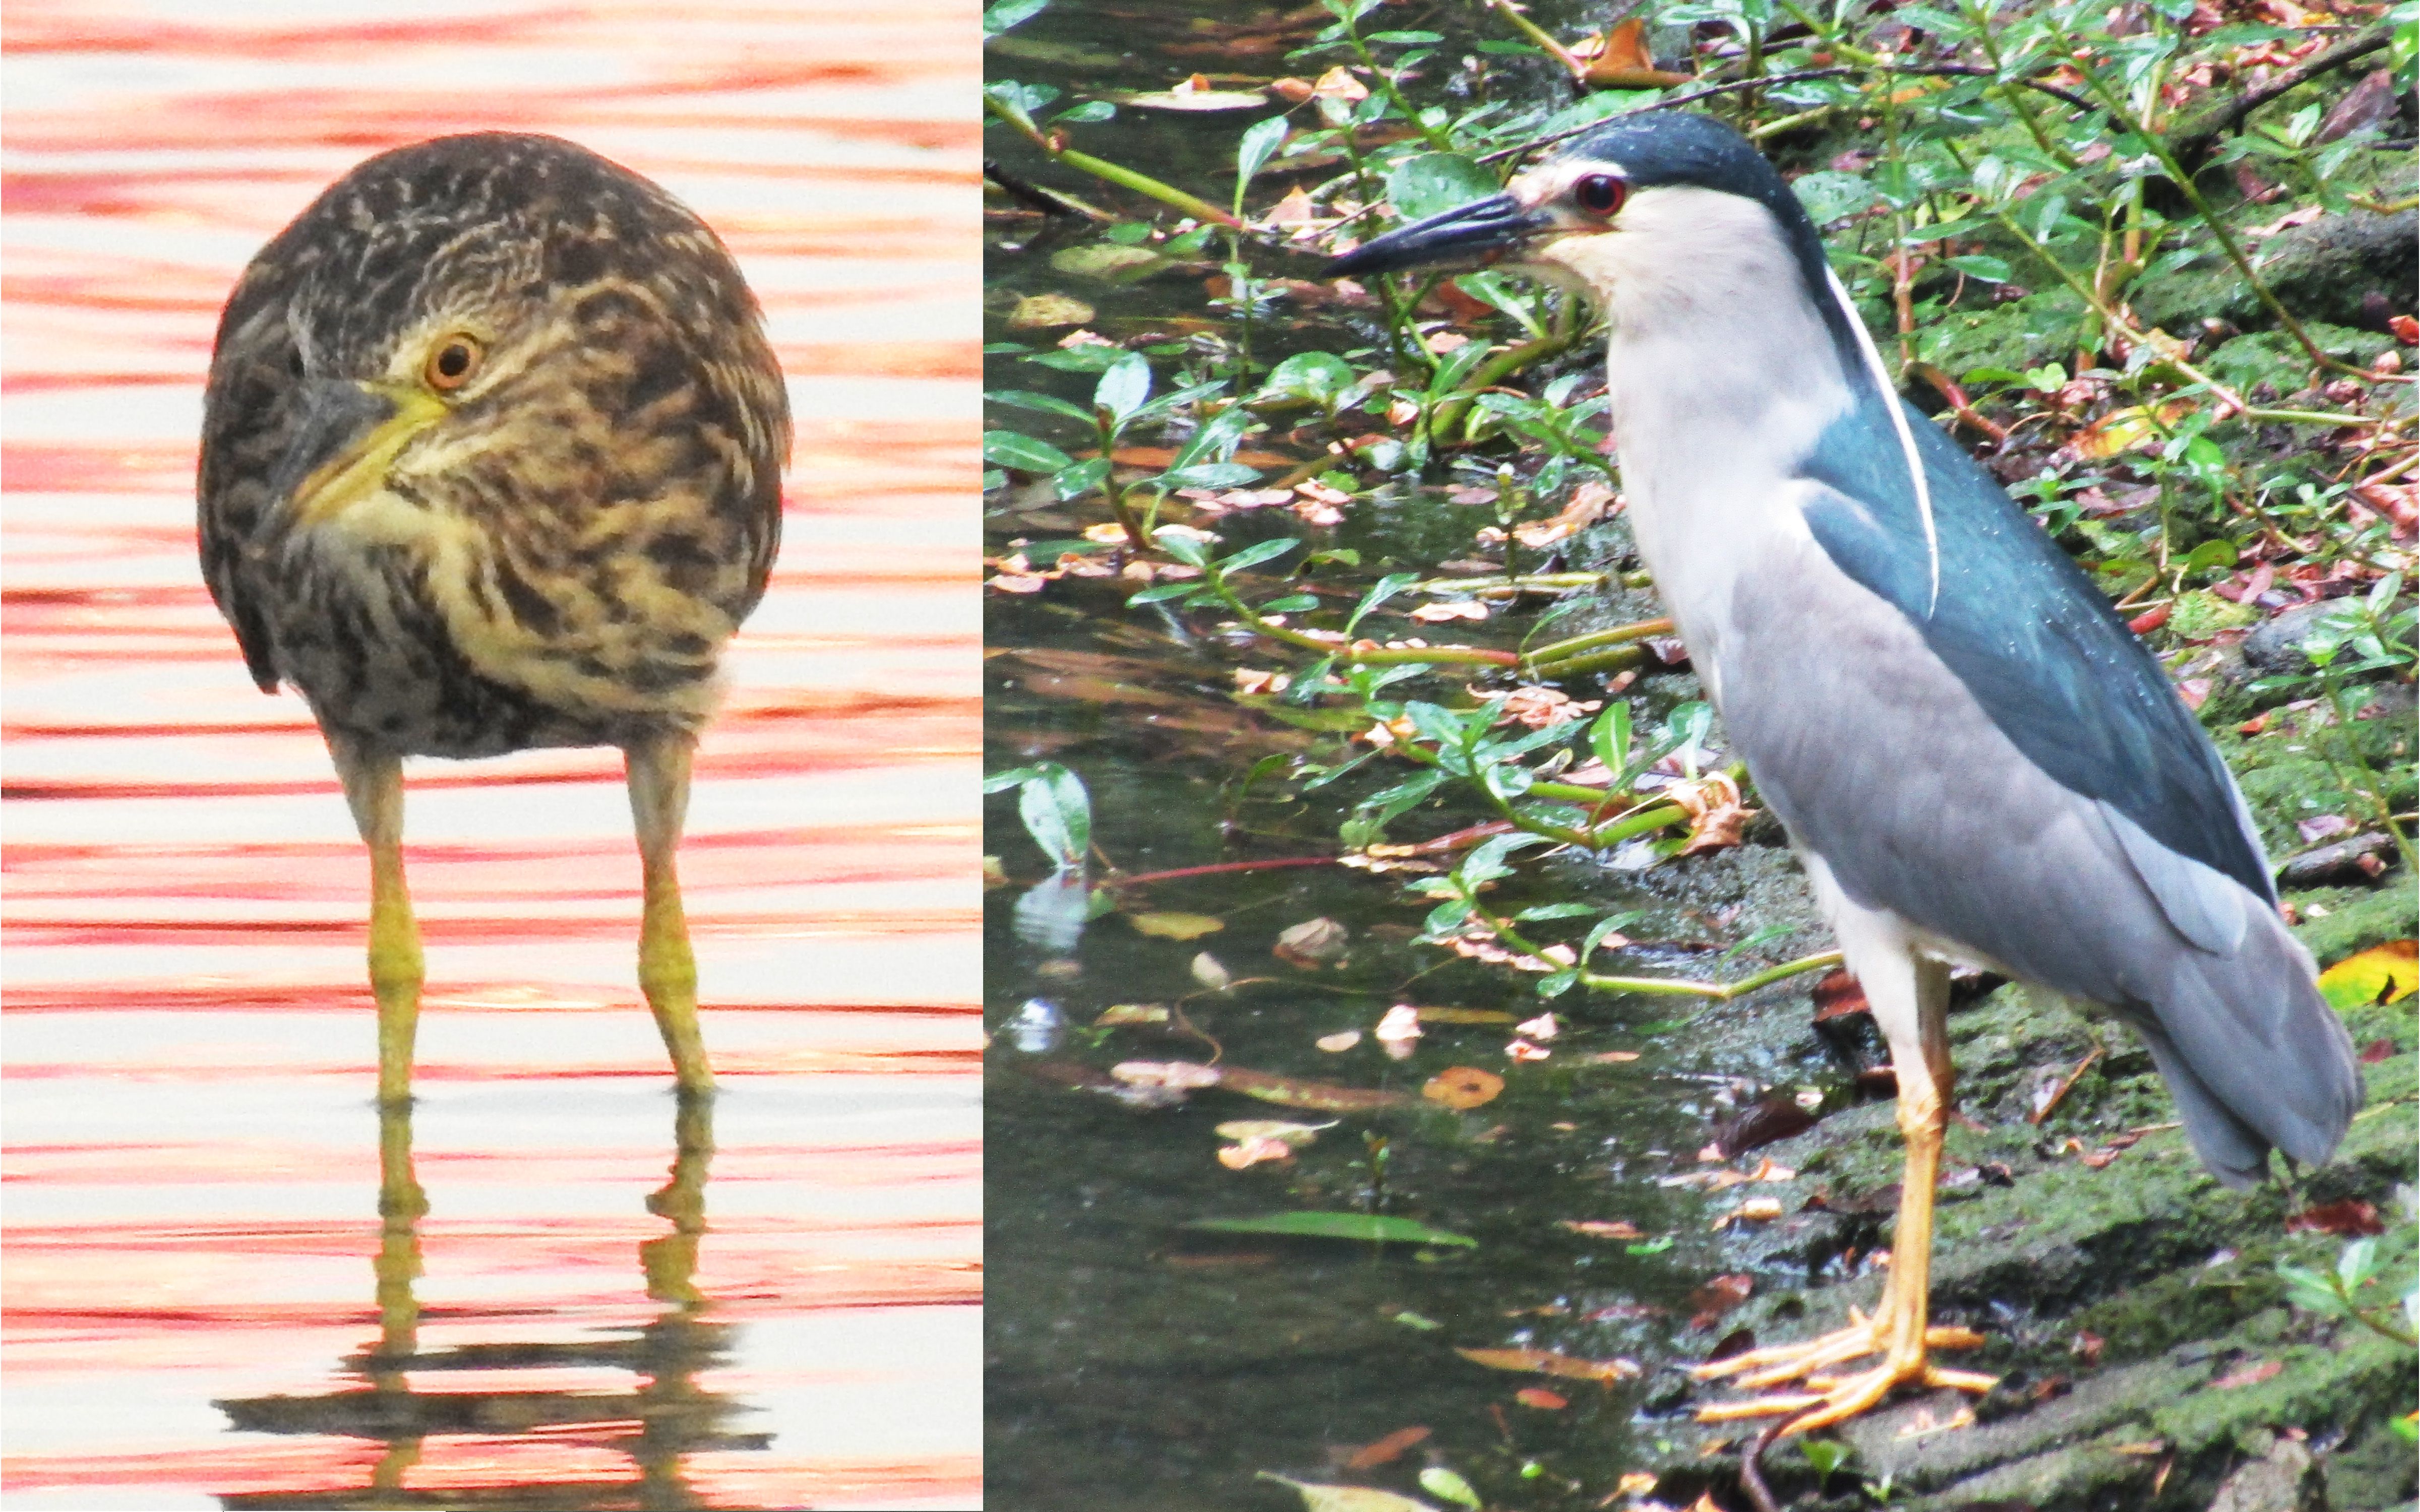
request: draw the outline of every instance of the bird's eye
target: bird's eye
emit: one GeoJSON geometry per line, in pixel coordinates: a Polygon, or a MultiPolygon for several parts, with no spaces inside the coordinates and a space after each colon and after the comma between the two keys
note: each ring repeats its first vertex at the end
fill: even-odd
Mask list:
{"type": "Polygon", "coordinates": [[[1594,216],[1609,216],[1619,209],[1626,198],[1628,186],[1622,178],[1612,175],[1594,174],[1579,178],[1574,188],[1574,199],[1580,208],[1594,216]]]}
{"type": "Polygon", "coordinates": [[[448,392],[460,388],[476,373],[482,358],[483,348],[476,339],[467,334],[458,333],[443,338],[430,351],[424,365],[424,377],[429,386],[441,392],[448,392]]]}

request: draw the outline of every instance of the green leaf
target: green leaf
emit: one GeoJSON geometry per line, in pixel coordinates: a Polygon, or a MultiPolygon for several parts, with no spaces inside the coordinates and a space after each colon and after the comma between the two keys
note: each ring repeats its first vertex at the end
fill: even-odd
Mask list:
{"type": "Polygon", "coordinates": [[[1271,370],[1260,393],[1263,397],[1303,397],[1326,407],[1353,387],[1357,378],[1352,366],[1341,358],[1320,350],[1293,354],[1271,370]]]}
{"type": "Polygon", "coordinates": [[[1835,170],[1823,170],[1803,175],[1790,185],[1811,220],[1822,227],[1878,204],[1880,197],[1870,182],[1859,175],[1835,170]]]}
{"type": "Polygon", "coordinates": [[[1089,796],[1079,777],[1055,762],[1036,764],[1035,775],[1020,784],[1019,812],[1028,833],[1061,871],[1080,867],[1090,848],[1089,796]]]}
{"type": "Polygon", "coordinates": [[[1364,617],[1391,597],[1420,580],[1417,573],[1398,573],[1385,576],[1366,593],[1346,622],[1344,633],[1349,637],[1364,617]]]}
{"type": "Polygon", "coordinates": [[[1518,911],[1512,917],[1517,921],[1536,921],[1585,916],[1594,911],[1590,905],[1577,903],[1534,905],[1518,911]]]}
{"type": "Polygon", "coordinates": [[[1672,1248],[1676,1242],[1676,1236],[1668,1234],[1658,1239],[1641,1243],[1628,1244],[1625,1252],[1634,1257],[1651,1256],[1662,1253],[1672,1248]]]}
{"type": "Polygon", "coordinates": [[[1388,173],[1387,198],[1405,220],[1414,221],[1498,193],[1501,188],[1494,173],[1472,158],[1459,153],[1423,153],[1402,160],[1388,173]]]}
{"type": "Polygon", "coordinates": [[[1000,390],[986,392],[984,398],[992,403],[1068,417],[1089,424],[1094,417],[1090,411],[1071,402],[1052,395],[1027,391],[1000,390]]]}
{"type": "Polygon", "coordinates": [[[1152,386],[1153,375],[1148,359],[1137,352],[1125,352],[1105,371],[1096,384],[1094,399],[1095,409],[1109,413],[1114,426],[1121,425],[1147,400],[1152,386]]]}
{"type": "Polygon", "coordinates": [[[1183,1227],[1201,1230],[1365,1241],[1374,1242],[1400,1242],[1477,1247],[1477,1241],[1404,1218],[1342,1211],[1297,1211],[1256,1217],[1194,1220],[1183,1227]]]}
{"type": "Polygon", "coordinates": [[[1021,360],[1062,371],[1094,374],[1102,372],[1127,354],[1117,347],[1086,345],[1065,348],[1056,348],[1032,354],[1021,360]]]}
{"type": "Polygon", "coordinates": [[[1047,8],[1050,0],[999,0],[984,11],[982,18],[982,30],[985,40],[1002,34],[1028,20],[1047,8]]]}
{"type": "Polygon", "coordinates": [[[1156,482],[1169,486],[1216,488],[1236,487],[1258,481],[1260,477],[1259,470],[1235,462],[1211,462],[1173,468],[1157,476],[1156,482]]]}
{"type": "Polygon", "coordinates": [[[1240,217],[1247,187],[1252,178],[1282,144],[1288,132],[1288,121],[1283,114],[1255,123],[1243,133],[1237,151],[1237,179],[1234,191],[1233,210],[1240,217]]]}
{"type": "Polygon", "coordinates": [[[1982,255],[1969,255],[1947,258],[1949,265],[1982,282],[1993,284],[2007,283],[2013,275],[2009,266],[2002,258],[1982,255]]]}
{"type": "Polygon", "coordinates": [[[1099,486],[1109,473],[1111,467],[1110,458],[1094,457],[1077,462],[1060,471],[1052,479],[1053,492],[1062,501],[1073,499],[1099,486]]]}
{"type": "Polygon", "coordinates": [[[1636,922],[1642,917],[1638,912],[1631,911],[1607,916],[1592,927],[1583,942],[1578,958],[1583,969],[1605,939],[1636,922]]]}
{"type": "Polygon", "coordinates": [[[1479,1512],[1483,1512],[1484,1504],[1465,1477],[1449,1468],[1432,1465],[1423,1469],[1418,1478],[1422,1488],[1434,1495],[1479,1512]]]}
{"type": "Polygon", "coordinates": [[[1627,775],[1632,740],[1631,713],[1626,701],[1617,697],[1608,699],[1606,706],[1590,727],[1590,737],[1593,754],[1609,774],[1612,786],[1617,790],[1622,787],[1627,775]]]}
{"type": "Polygon", "coordinates": [[[1220,560],[1218,565],[1222,574],[1236,573],[1275,558],[1299,547],[1301,541],[1293,537],[1275,537],[1245,548],[1220,560]]]}
{"type": "Polygon", "coordinates": [[[1199,567],[1207,566],[1208,556],[1205,545],[1189,532],[1171,527],[1162,527],[1153,532],[1153,538],[1162,550],[1180,563],[1199,567]]]}
{"type": "Polygon", "coordinates": [[[988,431],[984,433],[982,452],[985,459],[1002,467],[1035,473],[1052,473],[1070,465],[1072,459],[1049,443],[1011,431],[988,431]]]}
{"type": "Polygon", "coordinates": [[[1201,586],[1197,581],[1187,580],[1157,584],[1136,593],[1126,600],[1127,607],[1133,608],[1182,597],[1199,590],[1201,586]]]}

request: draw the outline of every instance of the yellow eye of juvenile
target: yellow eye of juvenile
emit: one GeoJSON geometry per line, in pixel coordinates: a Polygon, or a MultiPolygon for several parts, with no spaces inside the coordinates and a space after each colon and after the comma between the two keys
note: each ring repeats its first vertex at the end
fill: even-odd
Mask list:
{"type": "Polygon", "coordinates": [[[477,372],[484,351],[476,339],[467,334],[458,333],[443,338],[432,348],[424,365],[424,377],[429,386],[441,392],[449,392],[459,388],[477,372]]]}

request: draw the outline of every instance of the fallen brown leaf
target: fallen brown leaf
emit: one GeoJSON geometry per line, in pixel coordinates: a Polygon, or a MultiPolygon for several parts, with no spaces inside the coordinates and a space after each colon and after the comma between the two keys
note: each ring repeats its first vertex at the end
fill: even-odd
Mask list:
{"type": "Polygon", "coordinates": [[[2250,1363],[2212,1381],[2209,1384],[2213,1389],[2229,1389],[2255,1384],[2270,1380],[2282,1372],[2285,1366],[2283,1361],[2260,1361],[2250,1363]]]}
{"type": "Polygon", "coordinates": [[[1338,960],[1345,951],[1350,937],[1347,928],[1334,919],[1321,917],[1295,925],[1281,932],[1272,951],[1280,959],[1304,969],[1317,969],[1338,960]]]}
{"type": "Polygon", "coordinates": [[[1755,1289],[1753,1277],[1744,1274],[1724,1274],[1715,1276],[1691,1293],[1687,1303],[1696,1309],[1687,1325],[1693,1329],[1709,1327],[1730,1311],[1745,1302],[1755,1289]]]}
{"type": "Polygon", "coordinates": [[[1456,1352],[1473,1363],[1495,1369],[1543,1374],[1559,1378],[1607,1382],[1637,1378],[1643,1372],[1636,1362],[1623,1358],[1590,1360],[1548,1350],[1529,1349],[1458,1349],[1456,1352]]]}
{"type": "Polygon", "coordinates": [[[1451,1067],[1433,1076],[1422,1088],[1423,1098],[1458,1111],[1477,1107],[1494,1100],[1503,1089],[1504,1078],[1492,1072],[1471,1067],[1451,1067]]]}
{"type": "Polygon", "coordinates": [[[1631,1241],[1640,1240],[1645,1237],[1644,1232],[1625,1220],[1563,1220],[1558,1226],[1573,1232],[1590,1237],[1631,1241]]]}
{"type": "Polygon", "coordinates": [[[2385,1227],[2374,1204],[2358,1199],[2349,1198],[2333,1203],[2315,1206],[2287,1217],[2286,1226],[2288,1232],[2307,1231],[2324,1232],[2344,1237],[2355,1237],[2382,1234],[2385,1227]]]}
{"type": "Polygon", "coordinates": [[[1355,1471],[1368,1470],[1392,1461],[1413,1447],[1431,1437],[1433,1429],[1422,1426],[1413,1426],[1398,1429],[1357,1450],[1344,1461],[1344,1468],[1355,1471]]]}

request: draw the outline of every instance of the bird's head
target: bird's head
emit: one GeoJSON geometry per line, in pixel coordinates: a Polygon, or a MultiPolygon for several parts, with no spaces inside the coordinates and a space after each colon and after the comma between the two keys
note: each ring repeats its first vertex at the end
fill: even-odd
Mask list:
{"type": "Polygon", "coordinates": [[[1395,228],[1326,264],[1326,276],[1355,276],[1425,267],[1502,266],[1579,290],[1624,318],[1669,310],[1690,317],[1710,304],[1763,297],[1807,298],[1849,350],[1854,345],[1830,284],[1820,237],[1784,179],[1743,135],[1711,117],[1674,112],[1649,112],[1619,119],[1574,140],[1512,179],[1502,192],[1395,228]],[[1770,289],[1755,270],[1795,269],[1794,288],[1770,289]]]}
{"type": "Polygon", "coordinates": [[[582,508],[670,492],[769,494],[789,442],[786,394],[754,301],[729,255],[703,223],[654,184],[566,141],[490,133],[428,141],[372,158],[334,185],[257,255],[231,298],[220,331],[206,403],[203,484],[262,488],[257,518],[304,531],[338,521],[376,537],[409,529],[412,516],[582,508]]]}

